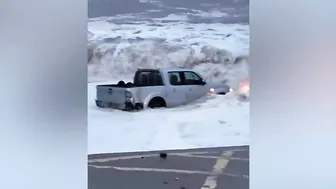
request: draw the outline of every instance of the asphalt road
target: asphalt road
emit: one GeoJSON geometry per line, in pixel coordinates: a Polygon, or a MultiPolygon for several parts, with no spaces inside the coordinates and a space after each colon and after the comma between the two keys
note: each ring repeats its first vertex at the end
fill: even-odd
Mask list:
{"type": "Polygon", "coordinates": [[[209,148],[203,149],[162,151],[131,153],[103,154],[89,155],[88,172],[89,180],[88,184],[90,189],[184,189],[224,189],[228,188],[235,189],[249,189],[249,146],[242,146],[240,147],[209,148]],[[163,155],[167,155],[166,159],[163,155]]]}

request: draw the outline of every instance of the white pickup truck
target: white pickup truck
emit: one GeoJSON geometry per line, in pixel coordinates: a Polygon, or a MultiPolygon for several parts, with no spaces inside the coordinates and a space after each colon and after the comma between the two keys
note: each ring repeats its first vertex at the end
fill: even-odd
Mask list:
{"type": "Polygon", "coordinates": [[[124,110],[140,110],[148,107],[153,108],[165,107],[168,108],[187,104],[200,98],[210,93],[215,94],[225,94],[231,90],[230,87],[224,84],[211,84],[206,82],[201,75],[190,69],[182,68],[166,68],[162,69],[138,69],[135,74],[133,83],[126,83],[121,80],[118,84],[104,85],[96,85],[96,105],[101,108],[110,108],[124,110]]]}

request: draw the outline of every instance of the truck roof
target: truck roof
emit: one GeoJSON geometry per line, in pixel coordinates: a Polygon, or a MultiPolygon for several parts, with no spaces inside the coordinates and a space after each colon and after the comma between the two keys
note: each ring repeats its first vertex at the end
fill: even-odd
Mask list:
{"type": "Polygon", "coordinates": [[[170,68],[166,68],[152,69],[138,69],[141,70],[159,70],[163,72],[172,72],[187,71],[191,71],[191,69],[179,67],[174,67],[170,68]]]}
{"type": "Polygon", "coordinates": [[[172,68],[162,68],[161,70],[164,72],[179,71],[191,71],[191,69],[179,67],[176,67],[172,68]]]}

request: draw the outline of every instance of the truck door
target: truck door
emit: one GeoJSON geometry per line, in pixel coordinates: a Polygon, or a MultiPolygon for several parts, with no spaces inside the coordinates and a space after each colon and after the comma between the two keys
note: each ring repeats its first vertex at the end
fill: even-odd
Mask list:
{"type": "Polygon", "coordinates": [[[188,97],[187,101],[190,102],[191,102],[200,98],[207,94],[209,89],[208,90],[208,86],[201,84],[203,80],[199,75],[194,72],[190,71],[184,71],[183,74],[182,79],[185,86],[188,90],[188,94],[187,97],[188,97]]]}
{"type": "Polygon", "coordinates": [[[183,85],[182,78],[183,72],[168,72],[168,78],[169,84],[167,85],[166,94],[167,94],[166,99],[167,105],[172,107],[182,105],[187,103],[187,101],[188,89],[183,85]]]}

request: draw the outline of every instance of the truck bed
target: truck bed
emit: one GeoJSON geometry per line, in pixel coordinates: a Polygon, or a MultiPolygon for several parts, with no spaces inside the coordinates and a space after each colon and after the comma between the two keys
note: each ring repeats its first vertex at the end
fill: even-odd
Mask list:
{"type": "Polygon", "coordinates": [[[133,88],[138,86],[131,84],[133,85],[124,85],[110,84],[107,84],[103,85],[97,85],[97,87],[107,87],[122,88],[133,88]]]}
{"type": "Polygon", "coordinates": [[[101,87],[114,88],[129,88],[144,87],[154,87],[152,86],[148,86],[138,85],[131,83],[133,84],[118,85],[120,84],[109,84],[97,85],[97,87],[101,87]]]}
{"type": "Polygon", "coordinates": [[[97,87],[107,87],[111,88],[109,87],[118,88],[133,88],[138,86],[132,83],[131,84],[129,83],[127,84],[109,84],[97,85],[97,87]]]}

